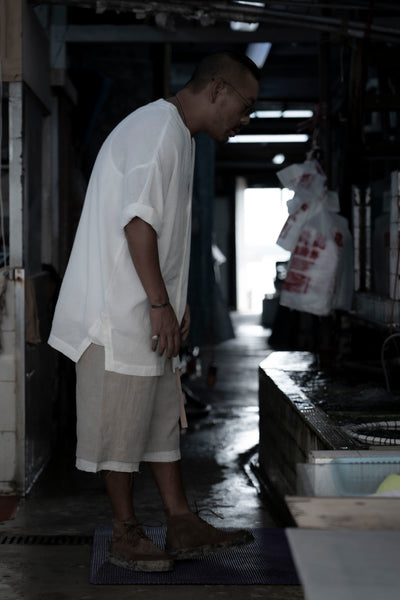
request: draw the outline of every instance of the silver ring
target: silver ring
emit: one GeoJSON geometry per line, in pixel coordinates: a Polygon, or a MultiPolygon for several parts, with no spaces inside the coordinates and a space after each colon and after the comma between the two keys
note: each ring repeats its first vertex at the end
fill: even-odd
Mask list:
{"type": "Polygon", "coordinates": [[[158,341],[159,337],[159,335],[153,335],[151,339],[154,341],[158,341]]]}

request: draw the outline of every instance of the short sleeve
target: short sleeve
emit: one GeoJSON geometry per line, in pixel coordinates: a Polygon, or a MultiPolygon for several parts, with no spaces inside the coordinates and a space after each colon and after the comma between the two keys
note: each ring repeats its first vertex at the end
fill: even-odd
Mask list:
{"type": "Polygon", "coordinates": [[[157,161],[135,168],[125,176],[122,211],[121,216],[121,227],[123,228],[135,217],[139,217],[153,227],[157,234],[160,235],[163,218],[164,206],[167,190],[164,190],[163,178],[157,161]]]}

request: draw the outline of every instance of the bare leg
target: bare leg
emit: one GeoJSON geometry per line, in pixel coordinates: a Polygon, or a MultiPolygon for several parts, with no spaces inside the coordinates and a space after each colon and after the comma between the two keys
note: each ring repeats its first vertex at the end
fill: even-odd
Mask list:
{"type": "Polygon", "coordinates": [[[122,522],[127,521],[133,517],[134,517],[133,498],[132,486],[133,478],[132,473],[108,471],[104,471],[106,488],[112,507],[114,519],[122,522]]]}
{"type": "Polygon", "coordinates": [[[114,518],[113,533],[108,552],[108,561],[120,567],[137,571],[170,571],[173,567],[173,562],[166,553],[156,546],[137,522],[133,510],[132,474],[128,473],[109,471],[105,471],[105,481],[108,494],[111,502],[114,518]]]}
{"type": "Polygon", "coordinates": [[[167,517],[191,512],[188,503],[184,489],[182,478],[180,460],[173,462],[150,462],[149,464],[158,487],[167,517]]]}

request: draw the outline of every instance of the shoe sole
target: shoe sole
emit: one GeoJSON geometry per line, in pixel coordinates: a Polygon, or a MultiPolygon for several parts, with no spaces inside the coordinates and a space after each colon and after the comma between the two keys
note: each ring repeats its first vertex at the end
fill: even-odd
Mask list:
{"type": "Polygon", "coordinates": [[[254,542],[254,537],[250,533],[245,537],[229,542],[221,542],[221,543],[205,545],[191,548],[186,548],[169,551],[168,548],[166,550],[169,556],[175,560],[195,559],[214,554],[226,552],[237,549],[254,542]]]}
{"type": "Polygon", "coordinates": [[[138,561],[124,559],[115,555],[108,553],[107,558],[108,562],[116,566],[124,568],[130,570],[140,572],[161,572],[172,571],[174,565],[172,559],[146,560],[136,560],[138,561]]]}

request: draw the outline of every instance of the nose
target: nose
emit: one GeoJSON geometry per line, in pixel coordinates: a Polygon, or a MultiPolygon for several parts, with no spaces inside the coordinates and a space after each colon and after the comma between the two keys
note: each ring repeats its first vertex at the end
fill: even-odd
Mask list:
{"type": "Polygon", "coordinates": [[[248,125],[250,122],[250,116],[246,114],[241,117],[240,122],[243,125],[248,125]]]}

